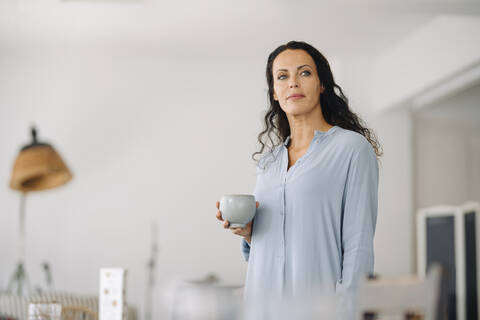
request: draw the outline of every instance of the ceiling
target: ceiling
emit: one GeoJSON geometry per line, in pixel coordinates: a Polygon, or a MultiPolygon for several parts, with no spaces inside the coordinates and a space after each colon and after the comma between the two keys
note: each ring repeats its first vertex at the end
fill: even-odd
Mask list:
{"type": "Polygon", "coordinates": [[[329,55],[339,58],[360,56],[368,57],[379,53],[440,14],[478,14],[480,7],[479,3],[457,1],[453,4],[449,1],[368,1],[361,4],[351,1],[291,1],[281,0],[228,2],[217,0],[201,1],[141,0],[1,0],[0,5],[0,54],[24,52],[37,53],[43,50],[55,50],[62,48],[86,49],[107,47],[125,53],[165,55],[199,57],[239,57],[264,56],[276,46],[292,39],[303,40],[311,43],[329,55]]]}
{"type": "Polygon", "coordinates": [[[431,120],[440,121],[461,123],[469,127],[480,129],[480,81],[478,81],[465,89],[440,101],[437,101],[424,107],[414,111],[414,116],[420,120],[431,120]]]}

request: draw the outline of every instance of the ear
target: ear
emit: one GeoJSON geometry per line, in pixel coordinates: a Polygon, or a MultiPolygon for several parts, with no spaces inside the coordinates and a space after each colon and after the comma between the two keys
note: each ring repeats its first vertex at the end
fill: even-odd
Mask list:
{"type": "Polygon", "coordinates": [[[325,89],[326,88],[322,85],[324,84],[320,84],[320,92],[321,94],[324,93],[325,89]]]}

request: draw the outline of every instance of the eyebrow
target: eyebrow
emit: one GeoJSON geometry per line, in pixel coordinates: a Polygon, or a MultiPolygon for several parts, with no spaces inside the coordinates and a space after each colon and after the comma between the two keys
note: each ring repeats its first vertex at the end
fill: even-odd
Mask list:
{"type": "MultiPolygon", "coordinates": [[[[310,65],[306,64],[300,66],[298,66],[297,69],[298,70],[306,66],[312,68],[310,65]]],[[[277,73],[281,71],[289,71],[286,69],[279,69],[275,72],[277,73]]]]}

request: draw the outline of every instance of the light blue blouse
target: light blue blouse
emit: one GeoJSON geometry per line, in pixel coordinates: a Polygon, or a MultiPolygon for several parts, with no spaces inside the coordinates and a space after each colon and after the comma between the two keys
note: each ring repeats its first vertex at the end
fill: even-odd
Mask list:
{"type": "Polygon", "coordinates": [[[325,132],[316,130],[308,150],[288,171],[288,145],[290,137],[282,144],[262,157],[257,166],[257,178],[254,194],[259,204],[253,223],[251,246],[242,239],[242,251],[248,266],[244,293],[246,298],[264,297],[297,296],[313,294],[318,291],[328,290],[335,292],[354,293],[357,280],[366,274],[373,273],[374,261],[373,241],[377,216],[378,178],[378,165],[376,155],[371,145],[365,137],[353,131],[334,126],[325,132]]]}

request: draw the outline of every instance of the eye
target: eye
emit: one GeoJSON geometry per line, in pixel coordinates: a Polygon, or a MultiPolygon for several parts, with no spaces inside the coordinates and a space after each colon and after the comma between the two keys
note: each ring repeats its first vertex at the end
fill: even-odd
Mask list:
{"type": "Polygon", "coordinates": [[[286,75],[284,74],[282,74],[278,76],[277,79],[280,80],[286,79],[286,75]]]}
{"type": "Polygon", "coordinates": [[[311,74],[311,72],[307,70],[305,70],[301,72],[301,75],[308,76],[312,75],[311,74]]]}

